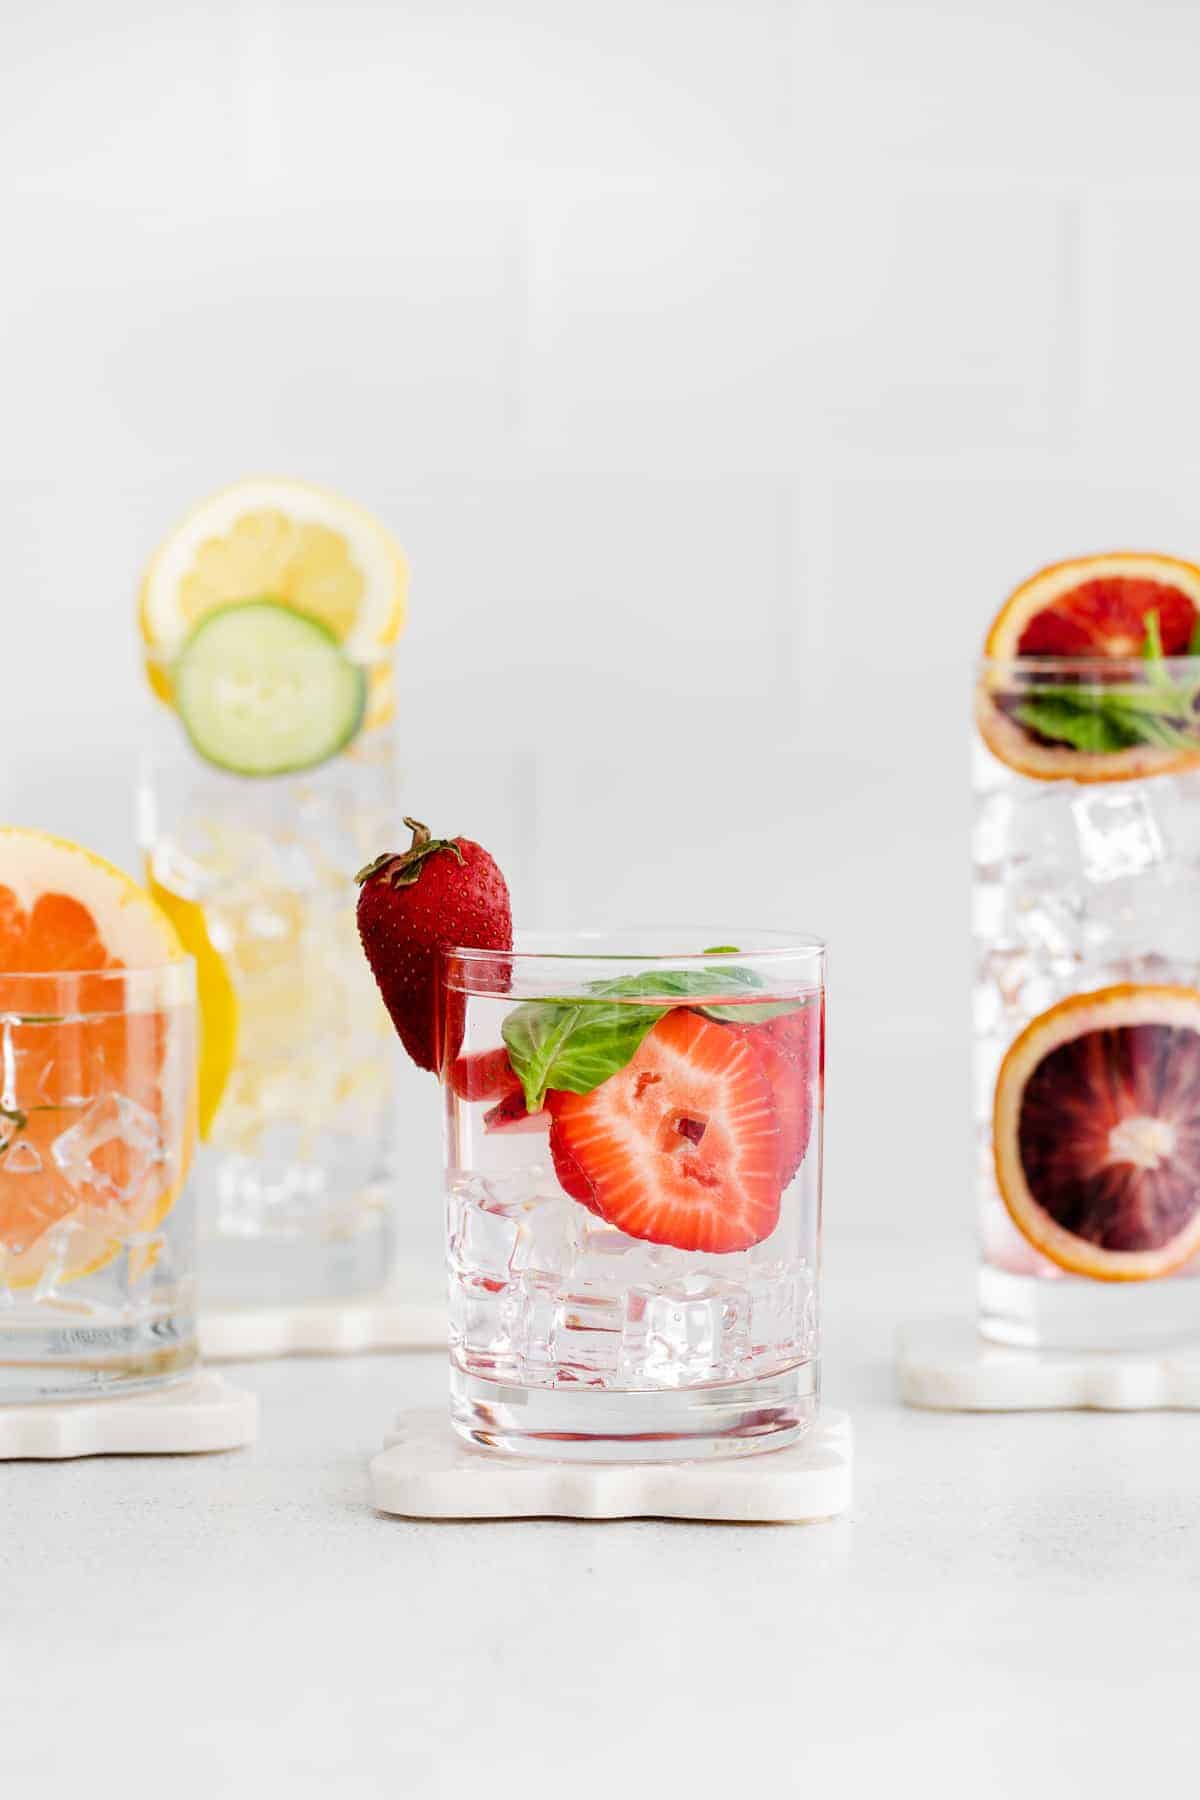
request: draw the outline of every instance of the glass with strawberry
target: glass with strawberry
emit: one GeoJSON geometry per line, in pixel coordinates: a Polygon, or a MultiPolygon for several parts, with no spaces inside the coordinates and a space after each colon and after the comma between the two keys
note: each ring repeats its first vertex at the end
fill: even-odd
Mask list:
{"type": "Polygon", "coordinates": [[[1167,556],[1121,552],[1057,564],[1038,573],[1013,593],[991,627],[975,691],[975,1093],[981,1238],[980,1323],[984,1334],[1011,1343],[1100,1350],[1179,1340],[1200,1333],[1200,862],[1200,566],[1167,556]]]}
{"type": "Polygon", "coordinates": [[[421,829],[409,853],[373,864],[359,901],[362,937],[393,1019],[414,1060],[441,1073],[445,1093],[452,1420],[471,1441],[526,1455],[605,1460],[692,1458],[775,1448],[797,1438],[817,1412],[824,952],[817,939],[784,934],[678,931],[512,938],[506,891],[493,860],[468,840],[430,840],[421,829]]]}

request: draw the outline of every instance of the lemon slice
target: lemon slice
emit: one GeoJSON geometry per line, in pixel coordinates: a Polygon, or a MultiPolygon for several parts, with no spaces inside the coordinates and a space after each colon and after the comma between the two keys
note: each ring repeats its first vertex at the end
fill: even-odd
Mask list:
{"type": "Polygon", "coordinates": [[[198,1097],[198,1127],[200,1139],[207,1142],[235,1063],[239,1029],[239,1007],[236,991],[224,959],[212,944],[201,904],[175,893],[157,881],[147,857],[147,889],[174,926],[182,945],[195,960],[199,1027],[198,1097]]]}
{"type": "Polygon", "coordinates": [[[268,599],[321,622],[353,661],[378,661],[406,623],[408,565],[395,539],[364,508],[327,490],[291,479],[255,477],[234,484],[203,501],[167,537],[149,562],[141,587],[139,615],[152,683],[163,698],[170,698],[169,664],[202,618],[233,602],[268,599]]]}

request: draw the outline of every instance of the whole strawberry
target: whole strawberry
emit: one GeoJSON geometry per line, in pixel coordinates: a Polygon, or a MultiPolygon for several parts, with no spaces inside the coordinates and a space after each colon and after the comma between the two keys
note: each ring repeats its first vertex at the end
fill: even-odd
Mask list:
{"type": "Polygon", "coordinates": [[[511,907],[507,884],[492,856],[468,838],[434,839],[425,825],[405,817],[414,839],[406,852],[381,854],[358,874],[357,922],[363,948],[393,1023],[411,1059],[421,1068],[437,1071],[458,1055],[463,1033],[462,996],[443,996],[438,949],[450,945],[501,951],[512,948],[511,907]]]}

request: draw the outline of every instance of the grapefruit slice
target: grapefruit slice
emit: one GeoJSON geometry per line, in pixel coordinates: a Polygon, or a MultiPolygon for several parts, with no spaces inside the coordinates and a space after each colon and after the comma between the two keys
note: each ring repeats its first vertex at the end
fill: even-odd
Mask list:
{"type": "Polygon", "coordinates": [[[1200,991],[1180,986],[1130,984],[1072,996],[1037,1017],[1009,1048],[996,1081],[992,1145],[998,1186],[1011,1218],[1030,1244],[1064,1270],[1108,1281],[1144,1280],[1171,1273],[1200,1249],[1200,991]]]}
{"type": "Polygon", "coordinates": [[[978,685],[975,711],[980,733],[992,752],[1009,767],[1034,778],[1088,781],[1135,779],[1200,764],[1200,724],[1185,693],[1175,713],[1155,695],[1149,711],[1142,710],[1146,676],[1142,658],[1155,630],[1163,658],[1189,656],[1200,614],[1200,565],[1155,553],[1116,552],[1061,562],[1039,571],[1011,595],[990,627],[984,650],[991,664],[978,685]],[[1036,715],[1047,703],[1069,714],[1065,739],[1036,715]],[[1070,672],[1037,666],[1049,659],[1066,659],[1077,665],[1070,672]],[[1014,674],[1012,663],[1029,662],[1029,676],[1014,674]]]}
{"type": "Polygon", "coordinates": [[[124,1005],[123,984],[100,978],[107,972],[161,967],[182,960],[185,952],[170,922],[144,891],[112,865],[71,843],[35,831],[0,829],[0,984],[4,994],[0,1070],[0,1287],[34,1287],[52,1269],[56,1282],[76,1279],[111,1262],[132,1235],[149,1232],[166,1216],[182,1187],[193,1135],[191,1038],[167,1012],[124,1005]],[[80,975],[70,1013],[47,1012],[45,975],[80,975]],[[174,1116],[183,1094],[188,1117],[174,1116]]]}

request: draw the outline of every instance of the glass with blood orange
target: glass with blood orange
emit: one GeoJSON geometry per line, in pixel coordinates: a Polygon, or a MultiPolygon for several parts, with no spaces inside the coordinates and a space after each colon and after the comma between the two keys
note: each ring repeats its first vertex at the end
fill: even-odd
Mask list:
{"type": "Polygon", "coordinates": [[[447,1033],[454,1050],[445,1071],[452,1419],[461,1436],[498,1449],[562,1459],[662,1459],[729,1455],[781,1446],[801,1435],[817,1409],[825,951],[814,938],[725,931],[518,939],[512,952],[454,948],[444,953],[447,1033]]]}
{"type": "Polygon", "coordinates": [[[1118,552],[1054,565],[1022,585],[1001,610],[989,634],[975,687],[974,992],[974,1096],[981,1238],[980,1325],[984,1335],[1013,1344],[1098,1350],[1166,1343],[1200,1335],[1200,839],[1200,567],[1170,556],[1118,552]]]}
{"type": "Polygon", "coordinates": [[[185,1374],[196,1360],[193,1281],[195,1230],[185,1182],[195,1136],[194,966],[155,903],[118,870],[72,845],[34,832],[0,831],[0,1404],[89,1398],[153,1387],[185,1374]]]}

